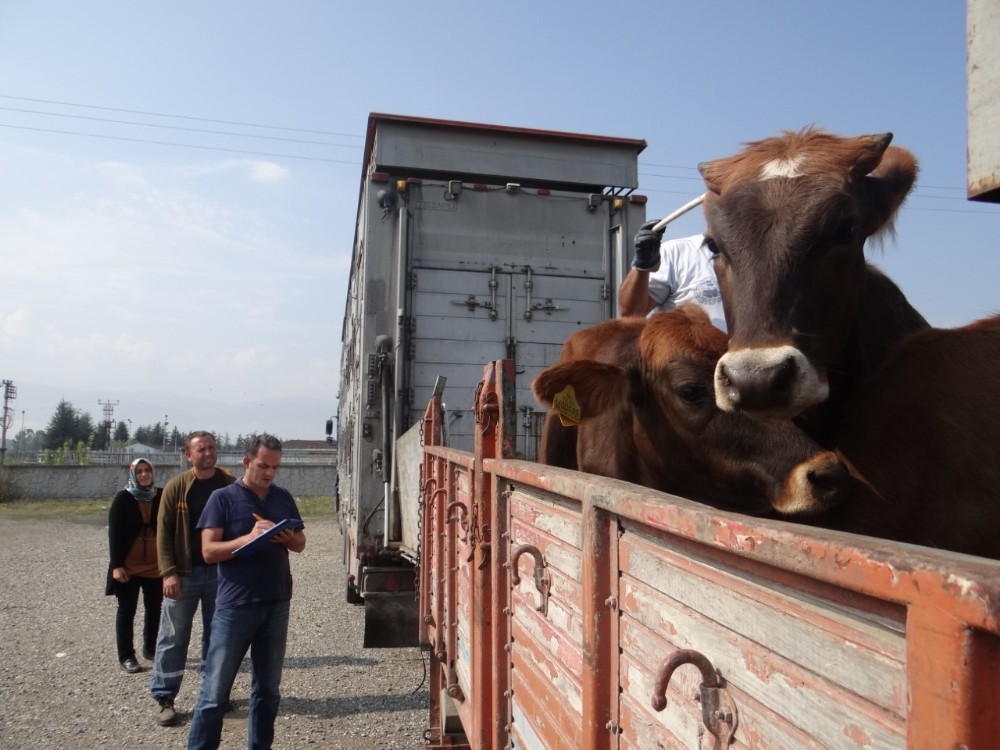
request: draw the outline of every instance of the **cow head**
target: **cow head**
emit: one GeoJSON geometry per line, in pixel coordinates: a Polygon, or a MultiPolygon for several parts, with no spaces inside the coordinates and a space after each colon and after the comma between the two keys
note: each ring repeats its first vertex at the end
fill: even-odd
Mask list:
{"type": "Polygon", "coordinates": [[[578,469],[629,481],[724,508],[755,514],[776,510],[784,514],[806,514],[826,509],[840,500],[849,477],[835,455],[820,448],[789,420],[759,421],[743,414],[719,410],[713,398],[713,379],[716,363],[726,349],[726,335],[712,326],[702,308],[684,304],[676,310],[641,321],[636,319],[609,321],[568,339],[561,361],[541,372],[531,385],[538,400],[574,423],[578,469]]]}
{"type": "Polygon", "coordinates": [[[867,269],[863,248],[867,238],[891,230],[893,218],[916,179],[917,163],[909,151],[889,146],[892,134],[843,138],[810,129],[752,143],[738,155],[704,163],[699,168],[708,188],[705,205],[707,243],[716,255],[715,266],[724,302],[730,338],[728,351],[719,361],[715,375],[715,398],[723,411],[744,410],[760,416],[791,418],[828,398],[830,370],[837,367],[854,330],[865,289],[867,269]]]}

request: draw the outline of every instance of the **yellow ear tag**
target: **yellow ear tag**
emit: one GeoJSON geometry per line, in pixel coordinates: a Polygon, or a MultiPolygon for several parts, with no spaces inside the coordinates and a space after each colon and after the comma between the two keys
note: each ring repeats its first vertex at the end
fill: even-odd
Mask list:
{"type": "Polygon", "coordinates": [[[554,396],[552,404],[554,410],[559,416],[562,426],[566,427],[578,425],[580,421],[581,413],[581,409],[576,399],[574,388],[568,384],[565,388],[554,396]]]}

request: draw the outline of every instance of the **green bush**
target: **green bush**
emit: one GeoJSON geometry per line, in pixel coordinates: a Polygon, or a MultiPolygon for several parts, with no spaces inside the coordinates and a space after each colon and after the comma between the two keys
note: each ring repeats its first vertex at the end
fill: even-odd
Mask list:
{"type": "Polygon", "coordinates": [[[22,499],[22,492],[11,471],[5,469],[0,466],[0,503],[7,503],[22,499]]]}

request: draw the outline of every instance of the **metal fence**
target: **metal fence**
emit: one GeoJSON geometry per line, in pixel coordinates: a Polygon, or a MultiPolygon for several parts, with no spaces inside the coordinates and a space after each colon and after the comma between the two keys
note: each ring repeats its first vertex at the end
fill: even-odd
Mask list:
{"type": "MultiPolygon", "coordinates": [[[[127,466],[137,458],[146,458],[155,466],[170,466],[187,467],[183,451],[154,451],[150,452],[104,451],[85,450],[81,452],[75,451],[64,451],[58,456],[58,460],[47,459],[44,452],[26,452],[22,454],[8,452],[4,463],[9,465],[26,464],[87,465],[127,466]]],[[[282,451],[282,464],[336,465],[337,455],[336,449],[307,449],[289,448],[282,451]]],[[[243,452],[219,452],[218,464],[224,466],[239,466],[242,462],[243,452]]]]}

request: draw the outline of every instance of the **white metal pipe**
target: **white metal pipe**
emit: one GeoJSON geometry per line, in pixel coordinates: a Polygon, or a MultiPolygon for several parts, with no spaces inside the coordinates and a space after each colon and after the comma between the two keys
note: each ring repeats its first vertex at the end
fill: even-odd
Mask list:
{"type": "Polygon", "coordinates": [[[651,229],[655,232],[665,228],[670,223],[686,213],[700,205],[706,197],[706,193],[704,193],[676,210],[661,220],[651,229]]]}

